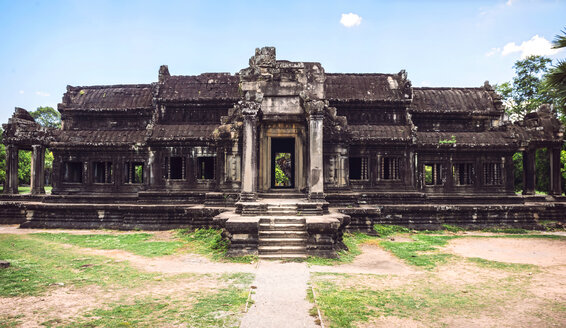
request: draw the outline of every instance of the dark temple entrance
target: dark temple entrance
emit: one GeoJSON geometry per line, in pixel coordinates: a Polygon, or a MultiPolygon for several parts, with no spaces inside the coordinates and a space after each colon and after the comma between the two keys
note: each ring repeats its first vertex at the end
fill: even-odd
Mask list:
{"type": "Polygon", "coordinates": [[[271,138],[271,188],[295,188],[295,178],[294,174],[295,168],[295,138],[271,138]]]}

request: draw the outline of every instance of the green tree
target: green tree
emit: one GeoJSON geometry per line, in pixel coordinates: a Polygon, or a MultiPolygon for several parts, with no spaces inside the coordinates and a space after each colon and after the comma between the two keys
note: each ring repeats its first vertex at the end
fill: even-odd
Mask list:
{"type": "Polygon", "coordinates": [[[37,123],[44,127],[57,128],[61,128],[61,120],[60,113],[51,107],[39,107],[34,111],[30,112],[30,115],[35,119],[37,123]]]}
{"type": "Polygon", "coordinates": [[[18,155],[18,177],[20,185],[29,185],[31,176],[31,151],[19,150],[18,155]]]}
{"type": "Polygon", "coordinates": [[[525,115],[536,110],[542,104],[552,102],[551,94],[543,82],[543,76],[548,70],[548,65],[552,62],[549,58],[538,56],[530,56],[522,60],[519,60],[514,64],[515,76],[512,83],[506,82],[496,86],[496,90],[501,94],[506,103],[506,111],[512,120],[519,120],[523,119],[525,115]]]}
{"type": "MultiPolygon", "coordinates": [[[[545,78],[546,87],[551,91],[554,97],[554,104],[557,111],[562,122],[566,124],[566,59],[558,60],[557,64],[551,68],[545,78]]],[[[553,48],[556,49],[566,48],[566,30],[562,31],[563,35],[557,35],[553,43],[553,48]]]]}

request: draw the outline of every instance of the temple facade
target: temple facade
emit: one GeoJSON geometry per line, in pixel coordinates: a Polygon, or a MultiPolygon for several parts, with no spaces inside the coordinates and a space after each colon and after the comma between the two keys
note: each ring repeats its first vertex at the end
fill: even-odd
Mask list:
{"type": "Polygon", "coordinates": [[[552,216],[548,207],[562,206],[560,164],[560,152],[563,142],[563,128],[547,106],[513,124],[506,120],[500,97],[488,83],[476,88],[413,88],[405,70],[395,74],[358,74],[326,73],[320,63],[277,60],[274,47],[257,48],[247,67],[234,75],[226,73],[207,73],[196,76],[171,76],[167,66],[160,67],[157,82],[151,84],[69,87],[58,107],[62,118],[62,129],[50,129],[39,126],[24,109],[18,109],[5,127],[4,142],[7,148],[7,175],[3,200],[18,201],[28,226],[100,226],[111,222],[120,227],[131,227],[149,220],[148,228],[194,225],[225,225],[230,220],[224,211],[243,217],[259,217],[280,211],[285,215],[324,217],[336,215],[339,229],[369,229],[376,222],[429,226],[458,219],[461,224],[533,224],[534,218],[525,203],[544,200],[546,217],[552,216]],[[550,156],[550,198],[539,199],[535,195],[535,150],[546,147],[550,156]],[[16,197],[18,150],[32,150],[31,200],[16,197]],[[513,155],[517,152],[524,152],[524,195],[515,195],[513,155]],[[54,155],[51,195],[44,195],[44,154],[47,147],[54,155]],[[280,201],[292,199],[286,213],[280,201]],[[112,211],[120,212],[107,221],[112,211]],[[130,212],[118,210],[132,206],[130,212]]]}

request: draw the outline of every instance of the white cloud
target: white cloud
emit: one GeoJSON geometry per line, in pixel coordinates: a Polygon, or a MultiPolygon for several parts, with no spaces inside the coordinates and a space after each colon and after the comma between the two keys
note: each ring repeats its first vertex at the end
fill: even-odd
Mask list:
{"type": "Polygon", "coordinates": [[[506,3],[507,6],[511,6],[513,2],[513,0],[508,0],[506,3]]]}
{"type": "Polygon", "coordinates": [[[349,28],[350,27],[357,26],[361,24],[362,18],[356,14],[352,13],[347,13],[349,14],[342,14],[341,16],[340,23],[344,26],[349,28]]]}
{"type": "Polygon", "coordinates": [[[500,48],[493,48],[484,55],[487,57],[489,57],[494,55],[502,51],[501,50],[500,48]]]}
{"type": "Polygon", "coordinates": [[[42,91],[36,91],[35,94],[39,96],[45,97],[49,97],[50,95],[49,93],[42,91]]]}
{"type": "Polygon", "coordinates": [[[19,94],[24,94],[24,90],[19,90],[19,94]]]}
{"type": "Polygon", "coordinates": [[[534,35],[529,41],[523,41],[519,46],[514,42],[507,43],[503,48],[500,55],[505,56],[513,53],[520,52],[521,54],[521,58],[524,58],[533,55],[547,56],[556,54],[559,50],[557,49],[552,49],[552,45],[550,41],[538,35],[534,35]]]}

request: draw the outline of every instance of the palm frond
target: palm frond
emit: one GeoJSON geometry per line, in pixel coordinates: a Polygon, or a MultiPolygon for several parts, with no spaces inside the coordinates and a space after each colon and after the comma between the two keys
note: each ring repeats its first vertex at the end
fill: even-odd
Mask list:
{"type": "Polygon", "coordinates": [[[566,29],[562,31],[563,35],[556,35],[554,40],[553,41],[553,48],[556,49],[562,48],[566,47],[566,29]]]}

